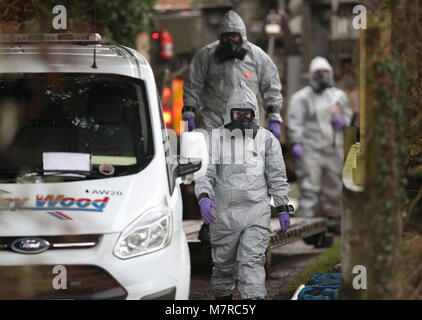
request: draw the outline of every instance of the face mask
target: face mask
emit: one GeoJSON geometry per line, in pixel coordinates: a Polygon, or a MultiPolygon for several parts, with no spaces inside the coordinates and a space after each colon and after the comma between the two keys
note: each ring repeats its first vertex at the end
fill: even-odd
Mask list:
{"type": "Polygon", "coordinates": [[[315,92],[320,93],[324,91],[326,89],[332,87],[330,79],[323,76],[318,76],[320,77],[316,77],[312,78],[311,85],[315,92]]]}
{"type": "Polygon", "coordinates": [[[231,131],[232,131],[236,129],[240,129],[243,134],[244,137],[245,135],[245,130],[248,129],[252,129],[253,131],[253,137],[254,139],[256,135],[259,128],[259,126],[253,122],[254,118],[253,114],[250,119],[244,115],[240,115],[235,119],[234,120],[232,116],[232,122],[224,126],[231,131]]]}
{"type": "Polygon", "coordinates": [[[242,130],[249,129],[253,126],[252,125],[253,117],[249,118],[244,115],[240,115],[235,119],[233,120],[234,126],[242,130]]]}
{"type": "Polygon", "coordinates": [[[242,43],[241,42],[237,42],[231,39],[228,40],[224,42],[222,40],[216,51],[216,54],[221,62],[227,61],[228,60],[232,60],[236,58],[242,60],[246,54],[246,49],[245,49],[241,47],[242,43]]]}

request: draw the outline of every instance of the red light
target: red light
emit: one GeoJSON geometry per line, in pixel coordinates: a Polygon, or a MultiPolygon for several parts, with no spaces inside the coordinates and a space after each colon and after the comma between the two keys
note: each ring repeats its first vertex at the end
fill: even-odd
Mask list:
{"type": "Polygon", "coordinates": [[[163,97],[164,99],[168,98],[171,94],[171,89],[169,87],[165,87],[163,91],[163,97]]]}
{"type": "Polygon", "coordinates": [[[172,122],[172,116],[171,112],[167,110],[163,110],[163,116],[165,124],[168,125],[172,122]]]}
{"type": "Polygon", "coordinates": [[[159,33],[158,32],[154,32],[153,34],[152,32],[152,38],[154,39],[158,39],[159,37],[159,33]]]}

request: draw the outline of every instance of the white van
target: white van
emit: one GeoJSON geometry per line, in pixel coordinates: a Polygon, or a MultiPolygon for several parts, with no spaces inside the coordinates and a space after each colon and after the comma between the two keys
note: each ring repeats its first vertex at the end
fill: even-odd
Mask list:
{"type": "Polygon", "coordinates": [[[179,185],[203,174],[208,160],[205,137],[199,131],[182,134],[181,165],[174,149],[169,143],[151,67],[142,55],[132,49],[116,45],[103,45],[98,34],[0,35],[0,299],[188,299],[190,280],[190,260],[186,238],[182,228],[182,201],[179,185]]]}

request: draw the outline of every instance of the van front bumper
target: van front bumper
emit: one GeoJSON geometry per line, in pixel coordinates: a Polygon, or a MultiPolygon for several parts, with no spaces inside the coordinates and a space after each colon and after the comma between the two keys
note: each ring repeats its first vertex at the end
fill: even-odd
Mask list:
{"type": "Polygon", "coordinates": [[[39,254],[22,254],[7,250],[0,250],[0,299],[141,299],[145,300],[168,299],[188,299],[190,280],[190,265],[189,252],[184,232],[175,232],[170,245],[165,248],[155,252],[125,260],[120,259],[113,255],[113,249],[119,237],[119,233],[107,234],[103,235],[101,240],[95,247],[87,249],[51,249],[39,254]]]}

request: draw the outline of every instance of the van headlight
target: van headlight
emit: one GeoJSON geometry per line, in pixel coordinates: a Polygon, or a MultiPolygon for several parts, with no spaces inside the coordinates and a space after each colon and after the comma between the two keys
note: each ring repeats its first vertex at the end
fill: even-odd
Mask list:
{"type": "Polygon", "coordinates": [[[121,259],[127,259],[159,250],[169,245],[171,240],[172,232],[172,218],[171,209],[162,207],[148,210],[126,228],[122,233],[114,249],[114,254],[121,259]]]}

